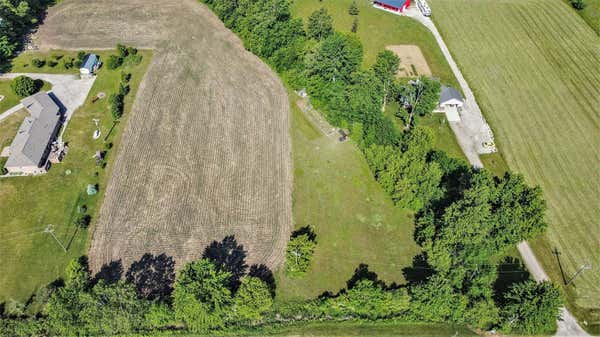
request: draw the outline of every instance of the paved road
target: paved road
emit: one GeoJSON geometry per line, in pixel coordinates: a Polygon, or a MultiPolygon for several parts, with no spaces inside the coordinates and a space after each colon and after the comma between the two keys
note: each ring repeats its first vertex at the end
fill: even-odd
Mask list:
{"type": "MultiPolygon", "coordinates": [[[[462,89],[465,96],[465,114],[461,114],[461,122],[457,123],[450,123],[451,127],[457,138],[460,146],[470,163],[476,167],[484,167],[479,157],[479,153],[485,153],[480,146],[489,137],[493,136],[469,86],[451,55],[447,47],[435,25],[431,19],[423,16],[418,9],[413,7],[408,11],[407,15],[422,23],[432,32],[457,79],[462,89]]],[[[524,263],[535,280],[539,282],[549,280],[549,278],[527,242],[521,242],[517,246],[524,263]]],[[[576,319],[564,306],[561,310],[562,319],[557,322],[558,327],[556,336],[564,337],[577,336],[590,336],[579,325],[576,319]]]]}

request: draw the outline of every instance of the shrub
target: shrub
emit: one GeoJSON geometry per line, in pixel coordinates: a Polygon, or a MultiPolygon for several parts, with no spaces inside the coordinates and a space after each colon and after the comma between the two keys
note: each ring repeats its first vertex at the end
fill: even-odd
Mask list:
{"type": "Polygon", "coordinates": [[[72,59],[66,59],[64,60],[63,61],[63,67],[68,70],[69,69],[71,69],[74,65],[74,60],[72,59]]]}
{"type": "Polygon", "coordinates": [[[48,60],[48,66],[52,68],[54,68],[57,64],[58,66],[58,62],[54,60],[50,60],[49,62],[48,60]]]}
{"type": "Polygon", "coordinates": [[[119,44],[118,45],[117,43],[116,48],[120,57],[124,58],[125,57],[128,55],[128,49],[125,45],[119,44]]]}
{"type": "Polygon", "coordinates": [[[19,76],[14,78],[11,83],[11,87],[16,94],[21,97],[26,97],[31,95],[40,90],[40,88],[32,78],[25,76],[19,76]]]}
{"type": "Polygon", "coordinates": [[[129,84],[121,82],[119,85],[119,94],[123,96],[125,96],[130,92],[130,88],[129,84]]]}
{"type": "Polygon", "coordinates": [[[121,75],[121,82],[126,83],[128,83],[130,80],[132,75],[131,74],[131,73],[122,72],[121,75]]]}
{"type": "Polygon", "coordinates": [[[113,119],[117,120],[118,119],[122,116],[123,112],[124,104],[124,96],[119,93],[120,94],[111,94],[109,98],[110,110],[113,117],[113,119]]]}
{"type": "Polygon", "coordinates": [[[81,214],[81,215],[77,217],[74,223],[74,225],[80,228],[84,229],[88,227],[91,221],[91,216],[87,214],[81,214]]]}
{"type": "Polygon", "coordinates": [[[83,61],[86,55],[86,52],[84,51],[79,51],[77,54],[77,58],[79,61],[83,61]]]}
{"type": "Polygon", "coordinates": [[[129,54],[125,59],[123,63],[124,63],[127,65],[134,66],[140,64],[142,60],[142,55],[138,54],[129,54]]]}
{"type": "Polygon", "coordinates": [[[570,0],[572,7],[578,10],[582,10],[584,9],[586,5],[584,1],[585,0],[570,0]]]}
{"type": "Polygon", "coordinates": [[[74,67],[79,68],[81,67],[83,63],[82,60],[78,60],[80,59],[76,60],[73,63],[74,67]]]}
{"type": "Polygon", "coordinates": [[[113,70],[119,67],[123,64],[123,58],[115,55],[110,55],[106,63],[108,68],[109,69],[113,70]]]}
{"type": "Polygon", "coordinates": [[[350,7],[349,8],[348,13],[351,15],[355,16],[359,14],[359,10],[357,6],[356,1],[353,1],[350,7]]]}
{"type": "Polygon", "coordinates": [[[32,58],[32,63],[35,67],[40,68],[44,66],[46,62],[45,60],[41,59],[34,58],[33,60],[32,58]]]}

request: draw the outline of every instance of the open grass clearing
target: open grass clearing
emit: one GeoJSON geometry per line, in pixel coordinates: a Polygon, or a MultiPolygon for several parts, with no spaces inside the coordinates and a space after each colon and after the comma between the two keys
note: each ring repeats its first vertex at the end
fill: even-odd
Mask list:
{"type": "MultiPolygon", "coordinates": [[[[557,0],[550,5],[545,1],[499,1],[431,0],[436,23],[475,92],[482,108],[495,133],[496,140],[510,169],[524,174],[529,183],[541,185],[549,207],[548,214],[549,229],[545,237],[533,246],[547,273],[559,284],[563,283],[560,267],[552,250],[558,249],[564,275],[573,275],[582,264],[600,265],[598,220],[600,216],[600,181],[598,173],[600,133],[600,69],[598,61],[600,57],[600,38],[565,4],[557,0]]],[[[597,309],[600,302],[600,268],[594,268],[582,274],[567,290],[571,305],[589,310],[590,316],[578,316],[587,319],[589,324],[599,324],[600,314],[597,309]]]]}
{"type": "MultiPolygon", "coordinates": [[[[432,74],[437,77],[444,83],[459,88],[457,82],[448,64],[434,38],[428,29],[413,19],[396,15],[373,8],[370,1],[356,1],[359,11],[357,36],[362,42],[365,54],[364,61],[364,66],[368,67],[374,64],[378,53],[385,50],[386,46],[399,45],[415,45],[419,47],[426,59],[432,74]]],[[[293,2],[292,9],[294,15],[304,18],[305,22],[312,12],[322,7],[326,8],[333,18],[334,29],[343,32],[351,32],[354,17],[347,13],[353,0],[322,1],[318,0],[302,0],[293,2]]]]}
{"type": "MultiPolygon", "coordinates": [[[[142,51],[143,59],[140,65],[113,70],[101,69],[84,105],[77,110],[70,121],[63,138],[70,144],[70,150],[62,163],[53,165],[47,174],[35,177],[15,177],[0,179],[0,211],[3,221],[0,227],[0,254],[2,261],[0,268],[0,302],[11,299],[26,300],[37,287],[44,285],[63,275],[65,267],[69,259],[86,254],[89,236],[87,230],[77,230],[72,223],[76,214],[77,205],[86,205],[90,215],[96,214],[107,184],[115,153],[120,144],[120,136],[129,115],[137,90],[150,61],[152,52],[142,51]],[[113,125],[106,98],[95,103],[90,102],[99,92],[112,93],[117,91],[122,69],[132,73],[131,91],[125,100],[125,113],[123,119],[112,129],[113,125]],[[114,144],[107,157],[109,163],[105,169],[96,166],[92,157],[96,151],[105,149],[103,142],[105,136],[109,137],[105,140],[114,144]],[[52,224],[56,231],[56,237],[69,247],[66,255],[53,239],[42,231],[48,224],[52,224]],[[87,196],[85,192],[87,184],[100,184],[100,193],[95,196],[87,196]],[[92,135],[95,128],[92,118],[100,118],[101,138],[94,141],[92,135]]],[[[17,121],[17,115],[13,115],[0,123],[0,137],[12,140],[15,130],[11,127],[4,130],[4,123],[8,121],[18,126],[22,120],[17,121]]],[[[109,51],[104,51],[102,55],[108,55],[109,51]]],[[[15,61],[19,63],[19,56],[15,61]]]]}
{"type": "Polygon", "coordinates": [[[414,45],[394,45],[390,46],[386,46],[385,49],[392,51],[400,58],[400,64],[397,76],[400,77],[414,77],[423,75],[428,76],[432,75],[431,71],[423,54],[418,46],[414,45]]]}
{"type": "Polygon", "coordinates": [[[325,136],[309,122],[297,106],[292,92],[290,96],[292,107],[292,138],[294,158],[294,181],[293,204],[294,223],[297,228],[312,224],[317,235],[317,247],[308,273],[301,278],[288,278],[281,269],[277,274],[277,301],[311,299],[327,291],[336,292],[343,288],[361,262],[368,265],[386,283],[404,283],[402,269],[410,265],[414,256],[420,251],[413,239],[413,213],[397,208],[375,180],[361,152],[352,141],[341,142],[325,136]]]}
{"type": "Polygon", "coordinates": [[[107,187],[107,195],[100,213],[89,252],[91,265],[95,271],[108,262],[121,260],[125,268],[146,253],[164,253],[174,257],[178,265],[200,257],[205,247],[213,241],[232,235],[248,251],[247,264],[262,263],[274,269],[282,263],[292,225],[291,202],[291,146],[289,136],[289,104],[286,92],[277,76],[255,56],[245,50],[240,40],[205,6],[194,0],[136,0],[130,1],[74,0],[52,7],[33,40],[43,50],[53,47],[85,48],[91,45],[104,48],[120,43],[154,49],[154,57],[136,100],[115,165],[114,174],[107,187]]]}

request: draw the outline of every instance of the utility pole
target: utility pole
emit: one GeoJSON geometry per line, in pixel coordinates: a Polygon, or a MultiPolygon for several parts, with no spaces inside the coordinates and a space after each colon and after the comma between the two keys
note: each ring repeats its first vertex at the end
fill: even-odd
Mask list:
{"type": "Polygon", "coordinates": [[[591,263],[590,265],[589,263],[581,266],[578,271],[574,274],[574,276],[570,278],[566,284],[567,285],[568,285],[578,276],[585,270],[589,270],[592,269],[591,263]]]}
{"type": "Polygon", "coordinates": [[[50,224],[45,228],[44,233],[49,234],[54,238],[54,239],[60,246],[64,251],[66,254],[67,250],[65,247],[56,236],[55,237],[54,230],[52,224],[50,224]]]}

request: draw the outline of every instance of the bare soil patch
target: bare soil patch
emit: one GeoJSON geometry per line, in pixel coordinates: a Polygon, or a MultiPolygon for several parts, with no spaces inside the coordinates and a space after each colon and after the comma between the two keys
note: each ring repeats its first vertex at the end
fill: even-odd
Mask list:
{"type": "Polygon", "coordinates": [[[395,53],[400,59],[400,66],[397,75],[399,77],[413,77],[422,75],[431,76],[432,74],[427,62],[419,47],[415,45],[393,45],[389,46],[386,46],[386,50],[389,50],[395,53]]]}
{"type": "Polygon", "coordinates": [[[289,104],[286,92],[276,75],[255,56],[245,51],[240,40],[231,32],[204,6],[192,0],[90,0],[66,0],[51,10],[33,41],[42,49],[59,48],[110,48],[118,42],[155,49],[152,63],[139,89],[115,164],[113,175],[108,186],[105,199],[100,211],[89,253],[91,266],[95,271],[110,261],[121,260],[125,267],[146,253],[165,253],[174,257],[178,264],[200,257],[205,247],[213,241],[232,234],[248,252],[248,263],[261,263],[276,269],[283,261],[285,248],[292,226],[291,201],[291,152],[289,132],[289,104]]]}

